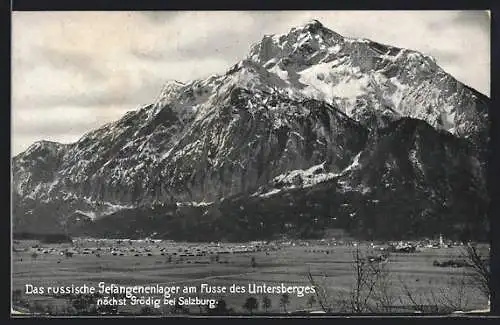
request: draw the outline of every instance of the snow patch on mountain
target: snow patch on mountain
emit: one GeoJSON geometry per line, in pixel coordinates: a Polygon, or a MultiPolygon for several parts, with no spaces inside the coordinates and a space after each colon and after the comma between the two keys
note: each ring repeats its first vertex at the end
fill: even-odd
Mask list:
{"type": "Polygon", "coordinates": [[[85,211],[79,210],[75,210],[75,213],[78,213],[86,216],[92,220],[93,222],[98,217],[96,213],[92,211],[85,211]]]}
{"type": "MultiPolygon", "coordinates": [[[[282,191],[297,188],[306,188],[328,181],[338,178],[347,174],[349,172],[361,168],[359,161],[361,155],[361,151],[353,159],[352,163],[350,164],[339,173],[327,172],[325,169],[325,163],[312,166],[307,169],[300,169],[291,171],[274,177],[270,183],[270,190],[265,190],[266,187],[259,188],[252,196],[268,197],[276,194],[282,191]]],[[[342,186],[343,191],[352,190],[356,190],[366,194],[370,189],[363,186],[359,186],[355,188],[350,187],[347,182],[340,180],[337,182],[342,186]]]]}
{"type": "MultiPolygon", "coordinates": [[[[349,39],[327,29],[318,22],[314,21],[281,35],[268,35],[252,47],[248,56],[221,74],[188,82],[168,81],[153,102],[127,114],[123,118],[87,133],[76,143],[65,145],[44,141],[35,143],[25,152],[14,158],[13,186],[21,197],[48,203],[59,200],[86,212],[112,213],[128,207],[127,203],[169,200],[171,196],[195,206],[204,205],[203,200],[216,199],[207,190],[208,186],[220,187],[221,195],[227,197],[268,183],[253,194],[267,197],[289,189],[308,187],[335,179],[344,191],[356,190],[364,193],[370,190],[362,185],[351,186],[349,182],[350,172],[361,168],[359,153],[343,171],[344,161],[360,150],[365,140],[365,131],[383,127],[390,121],[403,117],[417,118],[464,138],[483,128],[489,101],[444,72],[432,58],[410,50],[401,49],[363,39],[349,39]],[[315,165],[327,156],[337,161],[328,170],[324,164],[315,165]],[[256,165],[267,164],[263,171],[256,165]],[[281,174],[270,180],[267,175],[281,174]],[[343,143],[343,137],[355,141],[343,143]],[[311,168],[295,169],[312,164],[311,168]],[[276,151],[282,156],[273,157],[276,151]]],[[[410,152],[408,159],[419,169],[417,153],[410,152]]]]}
{"type": "Polygon", "coordinates": [[[202,201],[200,202],[192,201],[190,202],[176,202],[176,206],[179,207],[193,206],[194,207],[206,207],[211,205],[214,203],[213,201],[209,202],[202,201]]]}
{"type": "MultiPolygon", "coordinates": [[[[279,193],[284,189],[273,189],[265,193],[261,194],[260,194],[257,192],[252,195],[253,196],[254,196],[258,195],[263,198],[267,198],[279,193]]],[[[291,188],[290,186],[289,188],[291,188]]]]}
{"type": "Polygon", "coordinates": [[[300,169],[291,171],[274,177],[270,183],[272,188],[273,189],[267,191],[263,188],[261,188],[251,195],[253,196],[269,197],[282,191],[297,188],[306,188],[333,179],[340,174],[325,171],[325,163],[321,164],[315,165],[307,169],[300,169]]]}
{"type": "Polygon", "coordinates": [[[106,207],[104,211],[107,214],[126,209],[131,209],[135,207],[133,204],[119,204],[108,202],[104,202],[104,204],[106,207]]]}
{"type": "Polygon", "coordinates": [[[413,165],[417,172],[418,171],[422,176],[424,172],[424,171],[423,167],[421,163],[418,158],[416,149],[411,149],[409,152],[409,157],[408,157],[410,161],[413,165]]]}
{"type": "Polygon", "coordinates": [[[348,172],[357,169],[359,169],[361,166],[359,162],[360,156],[361,156],[361,152],[354,157],[353,162],[344,169],[340,174],[341,175],[343,175],[348,172]]]}
{"type": "Polygon", "coordinates": [[[271,69],[267,70],[275,74],[280,78],[285,81],[285,82],[290,83],[289,80],[288,72],[284,70],[281,69],[278,65],[274,65],[271,69]]]}

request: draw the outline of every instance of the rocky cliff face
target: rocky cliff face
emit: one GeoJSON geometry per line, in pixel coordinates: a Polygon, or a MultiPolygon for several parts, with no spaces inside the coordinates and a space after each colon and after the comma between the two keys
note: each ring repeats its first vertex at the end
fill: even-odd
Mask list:
{"type": "Polygon", "coordinates": [[[185,84],[175,81],[168,82],[153,103],[85,135],[77,143],[61,144],[44,141],[36,143],[13,159],[14,227],[20,230],[67,230],[104,235],[147,235],[154,231],[168,237],[184,235],[188,240],[207,230],[215,237],[226,238],[231,231],[245,237],[268,236],[295,228],[294,235],[316,234],[326,226],[342,226],[369,236],[397,234],[404,219],[420,225],[434,220],[444,229],[452,223],[465,229],[465,224],[482,224],[488,198],[485,187],[485,157],[488,129],[487,118],[489,99],[459,82],[442,70],[432,58],[411,50],[397,48],[366,40],[345,38],[314,21],[284,34],[266,36],[251,48],[249,55],[223,74],[185,84]],[[394,205],[400,207],[398,215],[384,216],[394,205]],[[156,222],[144,218],[149,216],[173,216],[156,222]],[[357,206],[365,212],[345,210],[347,206],[357,206]],[[251,212],[241,221],[244,207],[251,212]],[[471,206],[460,213],[465,201],[471,206]],[[299,223],[307,230],[296,231],[299,223]],[[394,228],[383,227],[388,221],[394,228]]]}
{"type": "Polygon", "coordinates": [[[318,21],[314,21],[301,27],[292,29],[289,34],[267,36],[252,48],[249,58],[277,75],[282,81],[282,85],[290,87],[295,92],[331,103],[335,103],[349,116],[370,126],[372,122],[381,122],[402,117],[410,117],[424,120],[434,127],[446,130],[460,137],[471,136],[482,131],[482,127],[487,120],[488,99],[484,96],[459,82],[440,68],[432,57],[411,50],[398,48],[374,42],[370,40],[345,38],[326,28],[318,21]]]}

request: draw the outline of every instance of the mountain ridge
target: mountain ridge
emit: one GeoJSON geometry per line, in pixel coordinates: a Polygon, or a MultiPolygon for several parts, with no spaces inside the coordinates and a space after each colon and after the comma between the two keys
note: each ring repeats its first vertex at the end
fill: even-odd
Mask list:
{"type": "MultiPolygon", "coordinates": [[[[327,184],[337,184],[324,193],[350,201],[352,194],[346,194],[339,181],[358,186],[356,172],[371,146],[380,146],[379,140],[386,132],[400,134],[393,128],[400,121],[411,130],[416,126],[429,139],[444,141],[449,144],[431,150],[437,155],[466,145],[466,153],[456,153],[443,157],[442,161],[400,158],[391,173],[398,176],[390,181],[420,184],[418,189],[403,188],[402,192],[428,193],[434,184],[424,182],[405,165],[422,164],[425,170],[439,170],[449,186],[443,191],[455,198],[458,194],[454,189],[461,182],[439,165],[456,156],[461,163],[453,165],[468,171],[462,182],[478,185],[478,192],[470,195],[471,200],[485,203],[484,175],[489,99],[444,72],[433,59],[414,51],[388,46],[368,40],[345,38],[314,21],[281,35],[267,35],[259,42],[251,46],[249,54],[222,74],[188,82],[168,81],[152,103],[125,114],[122,118],[87,133],[74,143],[37,142],[12,159],[16,202],[15,228],[38,228],[45,218],[50,221],[44,228],[61,227],[78,231],[69,221],[75,213],[91,224],[109,215],[147,210],[155,206],[176,206],[176,202],[234,202],[238,212],[238,196],[259,198],[258,202],[274,201],[273,195],[265,196],[265,189],[281,183],[289,191],[311,188],[322,188],[327,184]],[[470,165],[466,156],[479,162],[470,165]],[[400,168],[406,168],[402,174],[395,173],[400,168]],[[34,213],[40,221],[32,223],[34,213]],[[452,138],[437,136],[443,132],[452,138]]],[[[354,195],[358,201],[367,193],[362,191],[354,195]]],[[[369,166],[363,165],[363,173],[371,174],[369,166]]],[[[397,142],[387,140],[393,148],[399,148],[397,142]]],[[[198,223],[206,212],[199,209],[198,223]]],[[[479,207],[474,215],[484,215],[479,207]]],[[[363,187],[376,187],[375,182],[363,187]]],[[[277,224],[272,231],[280,231],[277,224]]],[[[234,222],[225,217],[224,222],[234,222]]]]}

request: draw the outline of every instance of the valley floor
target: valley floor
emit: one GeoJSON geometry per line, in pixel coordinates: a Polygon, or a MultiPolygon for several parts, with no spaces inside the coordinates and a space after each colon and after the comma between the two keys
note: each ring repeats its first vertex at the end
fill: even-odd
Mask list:
{"type": "MultiPolygon", "coordinates": [[[[12,265],[14,300],[28,308],[50,305],[54,314],[62,313],[68,303],[65,298],[42,295],[28,295],[24,293],[25,285],[44,286],[97,285],[102,282],[128,286],[150,284],[199,286],[202,282],[214,286],[223,286],[256,284],[309,286],[308,273],[312,274],[314,280],[330,297],[334,310],[336,303],[344,302],[350,300],[350,291],[355,283],[353,264],[353,254],[355,247],[351,245],[328,245],[315,242],[294,245],[290,243],[272,244],[223,244],[177,243],[166,241],[83,241],[77,244],[42,244],[24,240],[15,242],[12,265]],[[73,256],[66,256],[66,252],[71,252],[73,256]]],[[[433,262],[459,258],[460,247],[445,248],[424,248],[414,253],[390,253],[386,264],[388,289],[386,306],[378,312],[409,312],[416,303],[410,300],[404,288],[411,291],[413,297],[422,305],[444,304],[461,311],[484,309],[488,307],[488,300],[480,293],[468,269],[461,267],[436,267],[433,262]]],[[[238,313],[246,313],[245,302],[251,295],[257,299],[259,306],[255,313],[262,312],[262,294],[231,294],[206,297],[225,300],[227,307],[238,313]]],[[[310,294],[300,298],[291,293],[286,312],[321,310],[318,302],[310,302],[310,294]]],[[[286,311],[280,303],[281,295],[268,295],[271,301],[267,312],[279,313],[286,311]]],[[[374,256],[380,253],[380,247],[361,244],[360,250],[374,256]]],[[[141,306],[120,306],[118,310],[136,313],[141,313],[141,306]]],[[[171,312],[171,307],[163,306],[154,312],[165,314],[171,312]]],[[[205,310],[192,305],[188,313],[197,314],[205,310]]],[[[191,296],[204,297],[200,293],[191,296]]]]}

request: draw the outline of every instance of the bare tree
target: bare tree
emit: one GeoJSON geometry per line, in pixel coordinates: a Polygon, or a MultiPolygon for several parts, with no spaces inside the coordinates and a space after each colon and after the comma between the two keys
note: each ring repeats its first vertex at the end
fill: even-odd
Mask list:
{"type": "Polygon", "coordinates": [[[422,312],[425,308],[426,304],[423,302],[421,297],[416,295],[409,287],[405,282],[400,279],[399,280],[401,284],[402,292],[402,293],[399,297],[400,302],[403,306],[407,305],[413,307],[411,308],[418,312],[422,312]]]}
{"type": "Polygon", "coordinates": [[[287,311],[287,307],[290,303],[289,294],[285,293],[281,296],[280,301],[280,305],[283,309],[286,314],[287,311]]]}
{"type": "Polygon", "coordinates": [[[467,276],[464,271],[457,279],[451,278],[448,286],[439,289],[439,296],[440,298],[439,303],[447,309],[453,311],[464,311],[468,309],[469,304],[468,285],[467,276]]]}
{"type": "Polygon", "coordinates": [[[469,269],[471,269],[473,274],[473,278],[476,284],[488,300],[490,297],[490,291],[489,286],[491,277],[489,256],[483,256],[486,254],[481,254],[478,248],[472,244],[468,244],[464,246],[462,253],[463,257],[467,262],[469,269]]]}
{"type": "Polygon", "coordinates": [[[353,265],[355,277],[355,282],[350,294],[350,308],[352,312],[360,313],[373,311],[374,308],[371,306],[372,300],[375,296],[375,292],[378,280],[381,276],[382,271],[377,262],[371,262],[368,258],[361,256],[359,248],[357,245],[354,255],[354,261],[353,265]]]}
{"type": "Polygon", "coordinates": [[[400,287],[395,284],[387,263],[389,259],[389,255],[383,255],[376,257],[361,253],[359,246],[354,250],[352,263],[354,278],[352,287],[347,292],[341,293],[333,300],[325,285],[320,284],[316,275],[314,278],[310,270],[308,274],[309,281],[316,289],[316,301],[326,313],[335,311],[356,313],[377,312],[392,312],[398,296],[401,306],[407,306],[416,312],[427,313],[447,313],[455,311],[465,311],[469,308],[471,301],[470,289],[473,284],[489,298],[489,285],[490,275],[488,259],[482,257],[477,247],[469,245],[465,248],[463,255],[466,261],[465,266],[472,270],[472,284],[471,280],[471,272],[465,272],[449,277],[448,282],[439,287],[428,288],[425,292],[419,292],[417,287],[410,286],[400,278],[400,287]],[[396,295],[395,289],[402,290],[396,295]]]}
{"type": "Polygon", "coordinates": [[[386,267],[387,258],[363,256],[358,246],[353,253],[353,265],[354,283],[351,289],[347,293],[348,299],[345,298],[346,293],[339,293],[338,297],[334,298],[329,294],[324,285],[320,285],[309,270],[308,275],[309,282],[316,288],[316,300],[324,312],[332,312],[335,310],[342,312],[351,312],[360,313],[384,310],[389,311],[394,299],[390,288],[391,286],[390,275],[386,267]]]}
{"type": "Polygon", "coordinates": [[[227,303],[225,302],[226,301],[222,299],[220,300],[219,300],[215,308],[211,309],[209,307],[207,311],[209,315],[210,314],[225,315],[226,315],[233,312],[232,308],[228,308],[227,303]]]}
{"type": "Polygon", "coordinates": [[[376,312],[377,311],[391,312],[396,298],[393,291],[393,285],[392,278],[391,274],[388,269],[388,256],[386,256],[386,260],[381,260],[377,262],[376,267],[378,269],[377,276],[373,298],[375,305],[376,312]]]}
{"type": "Polygon", "coordinates": [[[256,298],[254,297],[251,297],[247,298],[243,306],[243,308],[247,310],[251,313],[253,313],[254,310],[258,309],[258,302],[256,298]]]}
{"type": "Polygon", "coordinates": [[[401,286],[403,293],[400,297],[400,301],[402,305],[405,305],[417,312],[424,313],[447,313],[457,311],[466,311],[470,302],[468,292],[468,287],[467,274],[464,272],[458,276],[452,277],[442,287],[430,288],[418,295],[415,290],[411,290],[407,284],[400,279],[401,286]]]}
{"type": "Polygon", "coordinates": [[[312,295],[308,298],[307,303],[309,308],[312,309],[313,305],[317,302],[316,297],[313,295],[312,295]]]}
{"type": "Polygon", "coordinates": [[[262,307],[265,311],[265,312],[269,311],[267,310],[272,307],[271,299],[267,296],[264,296],[262,299],[262,307]]]}
{"type": "Polygon", "coordinates": [[[329,295],[326,289],[325,290],[326,286],[319,284],[315,278],[313,276],[310,270],[308,272],[308,279],[312,286],[315,288],[316,300],[320,306],[323,311],[328,312],[332,312],[332,305],[333,305],[329,295]]]}

